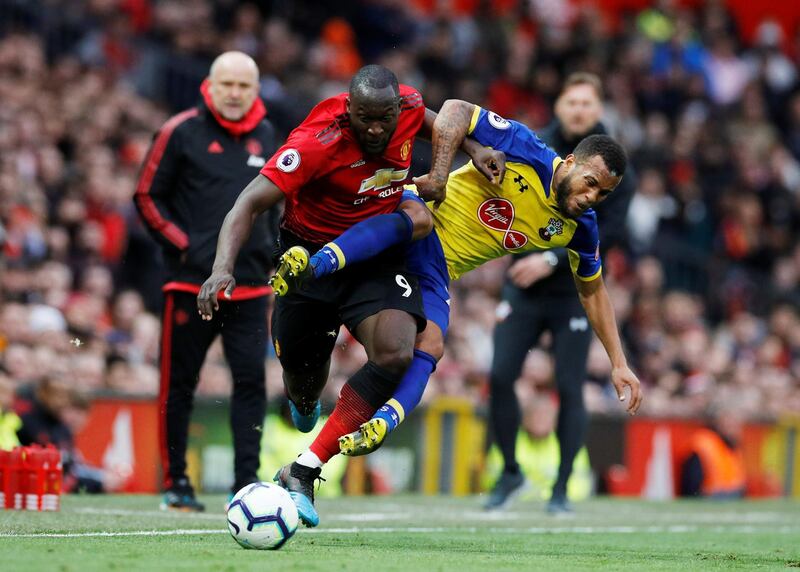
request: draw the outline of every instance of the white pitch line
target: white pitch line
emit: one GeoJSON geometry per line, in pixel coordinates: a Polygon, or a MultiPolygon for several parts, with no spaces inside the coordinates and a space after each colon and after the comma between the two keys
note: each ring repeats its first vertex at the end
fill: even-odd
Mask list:
{"type": "MultiPolygon", "coordinates": [[[[217,514],[170,511],[148,510],[139,511],[122,509],[103,509],[88,507],[74,509],[72,512],[83,514],[88,514],[112,516],[152,516],[167,517],[187,520],[196,519],[204,520],[223,521],[225,517],[223,511],[217,514]]],[[[406,519],[410,519],[414,516],[408,512],[400,513],[342,513],[326,516],[326,520],[332,521],[355,522],[375,522],[406,519]]]]}
{"type": "Polygon", "coordinates": [[[0,533],[0,538],[72,538],[95,537],[112,537],[135,536],[172,536],[189,535],[216,534],[227,533],[227,530],[219,529],[178,529],[176,530],[149,530],[114,532],[95,532],[73,533],[0,533]]]}
{"type": "Polygon", "coordinates": [[[175,511],[145,510],[139,511],[135,510],[117,509],[102,509],[87,507],[73,509],[69,511],[81,514],[89,514],[111,516],[153,516],[183,519],[189,519],[212,520],[219,522],[225,518],[225,514],[221,512],[220,514],[205,513],[183,512],[175,511]]]}
{"type": "MultiPolygon", "coordinates": [[[[565,534],[639,534],[643,533],[658,534],[684,534],[698,531],[699,527],[694,526],[642,527],[625,526],[597,527],[580,526],[555,528],[541,527],[526,528],[430,527],[366,527],[301,529],[301,534],[379,534],[416,533],[429,534],[433,533],[500,534],[558,535],[565,534]]],[[[0,538],[75,538],[100,537],[169,536],[219,534],[229,533],[224,529],[179,529],[177,530],[146,530],[111,532],[106,531],[74,533],[0,533],[0,538]]],[[[782,527],[766,531],[750,526],[740,527],[715,527],[704,531],[722,534],[738,533],[751,534],[758,532],[766,532],[774,534],[800,534],[800,527],[782,527]]]]}
{"type": "MultiPolygon", "coordinates": [[[[627,526],[638,526],[640,530],[648,526],[691,525],[710,524],[724,525],[755,524],[774,525],[779,524],[796,525],[800,524],[800,519],[792,515],[765,512],[735,514],[731,513],[709,514],[660,514],[641,515],[627,526]]],[[[188,520],[203,520],[219,522],[224,518],[224,512],[214,513],[195,513],[172,511],[116,509],[106,509],[86,507],[69,510],[76,513],[115,516],[149,516],[188,520]]],[[[394,512],[337,513],[324,515],[327,522],[380,522],[414,518],[414,514],[406,510],[394,512]]],[[[462,512],[445,513],[439,516],[444,520],[468,521],[472,520],[487,521],[508,521],[530,520],[530,513],[500,511],[496,512],[476,511],[467,510],[462,512]]],[[[598,521],[599,514],[580,514],[579,518],[583,520],[598,521]]]]}

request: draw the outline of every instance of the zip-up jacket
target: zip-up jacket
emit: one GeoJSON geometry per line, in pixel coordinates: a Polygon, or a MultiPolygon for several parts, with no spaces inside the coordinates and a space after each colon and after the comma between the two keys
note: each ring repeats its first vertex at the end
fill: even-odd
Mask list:
{"type": "MultiPolygon", "coordinates": [[[[211,273],[218,237],[224,218],[248,183],[253,179],[277,148],[274,129],[264,117],[267,111],[259,98],[239,122],[230,122],[221,117],[213,108],[206,83],[201,90],[204,98],[200,104],[169,119],[156,134],[141,171],[134,199],[137,208],[150,232],[162,246],[167,269],[165,289],[195,292],[211,273]]],[[[278,215],[277,210],[273,209],[257,219],[250,237],[241,250],[235,265],[234,273],[237,283],[234,300],[266,294],[278,215]]]]}

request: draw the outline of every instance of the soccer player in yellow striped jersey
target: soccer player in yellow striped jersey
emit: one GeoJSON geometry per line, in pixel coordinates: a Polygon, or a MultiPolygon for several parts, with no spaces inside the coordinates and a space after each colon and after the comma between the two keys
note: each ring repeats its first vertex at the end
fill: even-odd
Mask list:
{"type": "MultiPolygon", "coordinates": [[[[635,413],[641,402],[640,382],[628,366],[621,345],[611,304],[602,279],[596,216],[590,208],[605,198],[621,180],[626,164],[625,153],[613,139],[604,135],[591,136],[580,143],[573,154],[561,159],[527,127],[466,102],[451,99],[444,104],[434,124],[432,173],[416,179],[416,191],[406,190],[401,207],[413,221],[421,218],[411,214],[422,202],[416,193],[433,201],[434,232],[407,246],[408,268],[417,274],[429,326],[418,336],[414,358],[392,399],[356,432],[341,437],[340,450],[350,456],[374,451],[419,401],[432,371],[443,352],[443,342],[449,322],[448,282],[487,261],[511,253],[567,247],[579,295],[589,320],[612,361],[612,382],[621,401],[626,399],[624,387],[629,386],[628,413],[635,413]],[[504,177],[498,168],[497,180],[489,181],[471,163],[448,174],[456,151],[467,136],[506,155],[504,177]]],[[[311,259],[315,277],[321,275],[315,260],[337,258],[338,268],[362,259],[364,246],[382,243],[378,225],[371,239],[362,234],[356,242],[348,234],[361,232],[357,224],[311,259]]],[[[369,220],[359,224],[369,226],[369,220]]]]}

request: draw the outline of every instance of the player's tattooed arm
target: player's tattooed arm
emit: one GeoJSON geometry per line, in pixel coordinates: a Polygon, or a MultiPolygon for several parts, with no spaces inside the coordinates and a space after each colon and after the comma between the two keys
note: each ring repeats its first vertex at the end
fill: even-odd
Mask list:
{"type": "Polygon", "coordinates": [[[470,156],[474,165],[491,183],[501,184],[505,174],[505,154],[501,151],[491,149],[483,146],[476,141],[467,136],[476,105],[460,100],[448,100],[443,105],[433,124],[432,145],[432,166],[429,174],[414,180],[421,196],[427,200],[433,200],[436,207],[445,200],[447,183],[451,166],[456,153],[459,148],[470,156]]]}
{"type": "Polygon", "coordinates": [[[249,237],[256,219],[261,214],[279,202],[284,196],[281,190],[264,175],[258,174],[247,186],[238,197],[233,207],[225,217],[218,239],[215,259],[211,275],[203,284],[197,298],[198,311],[204,320],[212,320],[214,310],[218,310],[218,292],[224,289],[225,298],[230,298],[235,287],[235,280],[232,274],[237,256],[242,247],[249,237]]]}
{"type": "Polygon", "coordinates": [[[432,143],[432,164],[430,173],[421,177],[414,179],[420,194],[425,200],[433,200],[437,207],[445,198],[446,193],[445,189],[452,163],[457,151],[465,140],[475,106],[467,102],[459,100],[447,100],[443,105],[433,124],[432,143]]]}
{"type": "Polygon", "coordinates": [[[444,200],[449,170],[455,155],[455,150],[459,149],[469,156],[476,168],[490,183],[501,184],[506,173],[506,155],[501,151],[483,146],[467,134],[475,106],[464,101],[448,100],[442,108],[443,113],[454,114],[453,106],[457,108],[455,118],[449,118],[446,124],[436,123],[439,116],[436,112],[426,108],[424,125],[420,132],[420,137],[431,140],[436,139],[442,151],[437,152],[434,147],[432,166],[436,164],[438,158],[438,166],[427,175],[414,179],[418,191],[423,198],[436,201],[436,207],[444,200]],[[466,117],[466,129],[463,124],[466,117]]]}

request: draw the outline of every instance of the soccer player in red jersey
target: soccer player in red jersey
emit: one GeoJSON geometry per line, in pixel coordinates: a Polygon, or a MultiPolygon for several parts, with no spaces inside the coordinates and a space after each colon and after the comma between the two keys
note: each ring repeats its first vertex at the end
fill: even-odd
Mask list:
{"type": "MultiPolygon", "coordinates": [[[[369,218],[377,226],[372,241],[396,244],[424,237],[432,228],[432,218],[423,206],[416,212],[396,212],[408,176],[415,135],[430,136],[435,113],[426,110],[420,93],[411,87],[400,85],[391,70],[372,64],[361,69],[352,79],[349,92],[319,103],[239,197],[225,219],[219,237],[213,270],[198,294],[198,310],[204,319],[211,319],[220,289],[227,295],[236,285],[232,272],[237,253],[246,240],[256,216],[286,198],[285,211],[281,224],[280,250],[299,245],[314,253],[354,224],[369,218]]],[[[340,327],[343,323],[366,349],[368,361],[344,386],[334,410],[310,449],[280,471],[276,478],[292,494],[305,525],[316,526],[319,518],[313,506],[313,487],[323,464],[339,451],[338,437],[358,429],[391,396],[412,359],[416,334],[426,325],[417,279],[406,270],[403,244],[379,254],[367,264],[355,264],[276,299],[272,325],[273,344],[284,371],[283,375],[296,428],[307,433],[315,426],[320,411],[319,398],[328,377],[330,358],[340,327]]],[[[464,147],[477,163],[482,147],[476,144],[464,147]]]]}

